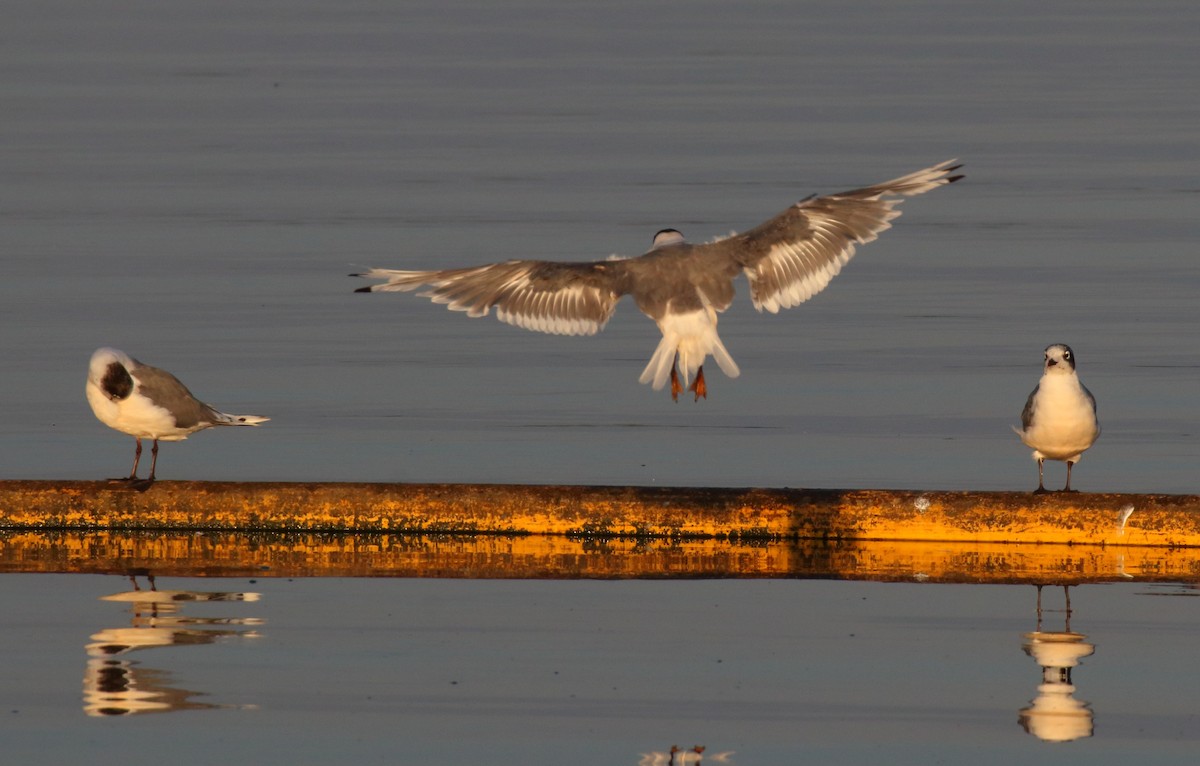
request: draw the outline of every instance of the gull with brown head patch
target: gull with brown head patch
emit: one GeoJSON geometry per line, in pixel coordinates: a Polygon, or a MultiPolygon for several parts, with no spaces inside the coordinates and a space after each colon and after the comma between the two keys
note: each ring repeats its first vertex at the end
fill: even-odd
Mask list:
{"type": "Polygon", "coordinates": [[[650,250],[639,257],[588,262],[516,260],[474,267],[424,271],[376,269],[352,275],[384,280],[356,292],[411,291],[426,285],[431,289],[420,294],[472,317],[486,316],[494,306],[499,320],[531,330],[554,334],[591,335],[604,328],[622,295],[631,295],[640,310],[657,323],[663,337],[639,379],[659,390],[670,381],[673,400],[687,387],[699,399],[707,394],[702,364],[711,355],[727,376],[736,378],[741,372],[717,334],[717,316],[733,303],[735,276],[745,273],[755,309],[772,313],[801,304],[824,289],[856,252],[856,246],[873,241],[900,213],[896,206],[905,199],[961,179],[959,163],[948,161],[887,182],[835,194],[808,197],[753,229],[705,244],[689,244],[675,228],[657,232],[650,250]]]}
{"type": "Polygon", "coordinates": [[[119,350],[105,347],[95,351],[90,361],[86,390],[87,399],[96,417],[107,426],[135,437],[136,443],[135,457],[130,476],[116,481],[126,482],[143,489],[154,481],[159,441],[179,441],[198,431],[215,426],[257,426],[270,418],[251,415],[233,415],[222,412],[199,400],[172,374],[164,370],[143,364],[119,350]],[[144,438],[153,439],[152,464],[149,477],[143,481],[136,476],[144,438]]]}

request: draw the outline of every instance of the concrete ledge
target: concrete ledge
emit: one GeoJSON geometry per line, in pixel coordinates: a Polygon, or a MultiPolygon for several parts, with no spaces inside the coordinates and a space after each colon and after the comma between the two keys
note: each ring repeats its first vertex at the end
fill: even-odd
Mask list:
{"type": "Polygon", "coordinates": [[[161,482],[142,492],[101,482],[0,481],[0,529],[208,530],[438,534],[547,535],[622,538],[711,539],[729,541],[778,540],[867,540],[1096,545],[1113,546],[1200,547],[1200,495],[1054,494],[874,490],[691,488],[430,484],[161,482]]]}

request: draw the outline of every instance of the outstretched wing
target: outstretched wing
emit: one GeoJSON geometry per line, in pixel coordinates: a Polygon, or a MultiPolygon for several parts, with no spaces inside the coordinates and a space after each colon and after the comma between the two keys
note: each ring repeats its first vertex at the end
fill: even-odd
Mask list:
{"type": "Polygon", "coordinates": [[[626,291],[625,269],[619,261],[575,263],[517,260],[469,268],[428,271],[410,271],[375,269],[354,276],[388,280],[383,283],[361,288],[356,292],[411,291],[428,284],[431,289],[419,294],[456,311],[463,311],[473,317],[486,316],[494,306],[498,320],[527,329],[553,334],[591,335],[602,329],[614,312],[617,301],[626,291]]]}
{"type": "Polygon", "coordinates": [[[729,246],[749,279],[752,300],[757,309],[776,313],[779,309],[796,306],[823,290],[855,253],[855,246],[873,241],[901,212],[895,208],[904,198],[924,193],[936,187],[957,181],[962,175],[952,175],[961,165],[952,160],[887,182],[837,194],[809,197],[756,228],[717,243],[729,246]]]}

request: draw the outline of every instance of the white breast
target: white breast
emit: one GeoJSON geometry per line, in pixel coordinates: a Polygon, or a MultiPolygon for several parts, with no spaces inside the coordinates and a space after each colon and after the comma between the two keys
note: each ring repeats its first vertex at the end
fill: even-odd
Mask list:
{"type": "Polygon", "coordinates": [[[1095,442],[1100,430],[1092,403],[1076,377],[1072,375],[1051,374],[1043,376],[1040,382],[1031,424],[1022,434],[1022,442],[1035,450],[1034,457],[1077,462],[1081,454],[1095,442]]]}
{"type": "Polygon", "coordinates": [[[89,382],[86,388],[87,399],[96,417],[107,426],[119,431],[136,437],[175,441],[185,439],[189,433],[197,429],[184,430],[176,427],[174,417],[165,409],[157,406],[136,390],[124,400],[113,401],[97,386],[89,382]]]}

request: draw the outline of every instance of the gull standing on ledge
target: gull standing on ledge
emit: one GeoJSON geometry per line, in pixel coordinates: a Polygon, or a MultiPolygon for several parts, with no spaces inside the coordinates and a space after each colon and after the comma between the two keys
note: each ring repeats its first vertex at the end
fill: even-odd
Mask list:
{"type": "Polygon", "coordinates": [[[472,317],[486,316],[494,306],[501,321],[528,329],[554,334],[593,335],[605,326],[622,295],[632,295],[639,309],[657,323],[663,337],[639,379],[659,390],[670,380],[673,400],[687,386],[697,400],[707,394],[702,365],[710,354],[728,377],[738,377],[740,370],[717,335],[717,314],[731,306],[737,273],[745,272],[755,308],[773,313],[798,305],[823,290],[855,253],[855,246],[873,241],[901,212],[895,208],[904,199],[961,179],[955,172],[961,166],[952,160],[890,181],[837,194],[810,196],[749,231],[705,244],[689,244],[675,228],[657,232],[649,252],[634,258],[577,263],[518,260],[467,268],[426,271],[375,269],[351,275],[387,280],[355,292],[411,291],[427,284],[432,289],[420,294],[472,317]]]}
{"type": "Polygon", "coordinates": [[[1053,344],[1046,348],[1044,354],[1044,374],[1028,399],[1022,414],[1022,429],[1014,428],[1024,444],[1033,449],[1032,457],[1038,462],[1039,486],[1035,493],[1045,493],[1043,472],[1045,459],[1065,461],[1067,466],[1066,492],[1072,492],[1070,484],[1072,466],[1079,461],[1083,452],[1092,446],[1100,434],[1095,397],[1080,381],[1075,370],[1075,357],[1070,347],[1064,344],[1053,344]]]}
{"type": "Polygon", "coordinates": [[[130,477],[120,480],[142,489],[154,482],[159,441],[180,441],[195,432],[214,426],[256,426],[270,418],[250,415],[233,415],[221,412],[199,400],[175,377],[167,371],[143,364],[116,349],[104,347],[95,351],[90,361],[86,392],[88,401],[96,417],[107,426],[135,437],[137,447],[130,477]],[[142,449],[142,438],[153,439],[151,472],[146,480],[137,479],[137,471],[142,449]]]}

